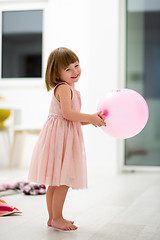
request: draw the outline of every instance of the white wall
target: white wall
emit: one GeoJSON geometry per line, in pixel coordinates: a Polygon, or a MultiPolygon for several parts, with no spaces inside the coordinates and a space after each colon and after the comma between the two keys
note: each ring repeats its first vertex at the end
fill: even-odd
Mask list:
{"type": "MultiPolygon", "coordinates": [[[[80,91],[82,96],[82,111],[84,112],[93,113],[97,111],[97,106],[101,98],[118,86],[117,72],[118,32],[118,0],[66,0],[50,0],[47,4],[45,15],[44,32],[44,67],[46,67],[47,58],[50,52],[57,47],[64,46],[72,49],[79,56],[82,69],[82,75],[77,87],[80,91]]],[[[46,92],[44,88],[44,83],[36,86],[32,85],[25,87],[12,84],[12,87],[0,85],[0,95],[4,95],[9,100],[16,102],[20,101],[23,107],[23,114],[22,118],[24,123],[33,123],[44,122],[47,116],[51,94],[46,92]]],[[[115,165],[116,161],[116,140],[108,136],[98,128],[94,128],[93,126],[83,126],[86,146],[87,158],[89,162],[98,163],[104,163],[108,165],[115,165]]],[[[24,161],[24,165],[28,167],[33,146],[36,139],[28,137],[26,147],[24,161]]],[[[8,158],[0,147],[0,167],[8,166],[7,165],[8,158]]],[[[4,143],[1,141],[0,146],[4,143]]]]}

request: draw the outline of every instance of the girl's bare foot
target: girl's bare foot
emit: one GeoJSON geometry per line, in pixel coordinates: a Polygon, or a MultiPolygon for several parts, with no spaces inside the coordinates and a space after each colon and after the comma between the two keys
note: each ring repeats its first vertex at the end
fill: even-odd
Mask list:
{"type": "Polygon", "coordinates": [[[77,229],[78,228],[69,221],[62,218],[56,218],[58,219],[54,219],[51,221],[51,225],[54,229],[66,231],[72,231],[77,229]]]}
{"type": "MultiPolygon", "coordinates": [[[[51,226],[51,223],[52,219],[50,219],[47,221],[47,225],[50,226],[51,226]]],[[[74,221],[69,221],[71,220],[63,219],[65,220],[72,224],[74,224],[74,221]]]]}
{"type": "Polygon", "coordinates": [[[51,223],[52,219],[50,219],[47,221],[47,225],[50,226],[51,226],[51,223]]]}

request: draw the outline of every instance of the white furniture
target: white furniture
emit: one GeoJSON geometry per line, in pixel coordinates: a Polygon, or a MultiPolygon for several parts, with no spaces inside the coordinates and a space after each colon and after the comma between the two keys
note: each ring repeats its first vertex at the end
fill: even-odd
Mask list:
{"type": "Polygon", "coordinates": [[[10,137],[10,131],[9,133],[10,127],[6,126],[2,127],[0,127],[0,133],[4,134],[3,135],[3,143],[4,141],[3,148],[4,148],[6,152],[10,153],[11,144],[10,137]]]}
{"type": "MultiPolygon", "coordinates": [[[[10,158],[11,141],[11,139],[10,135],[12,127],[16,124],[20,124],[21,122],[21,107],[17,104],[13,104],[5,100],[1,99],[0,102],[0,109],[9,110],[11,110],[12,115],[8,117],[13,119],[12,120],[10,124],[5,125],[1,127],[0,126],[0,131],[3,135],[3,139],[4,145],[2,149],[1,147],[1,152],[4,149],[7,153],[8,151],[8,158],[10,158]]],[[[8,120],[7,118],[6,122],[8,120]]]]}
{"type": "Polygon", "coordinates": [[[20,170],[22,167],[24,152],[25,142],[27,134],[28,135],[34,134],[38,135],[39,134],[41,130],[41,126],[34,126],[30,125],[26,126],[27,125],[22,125],[22,108],[20,105],[8,103],[7,101],[1,101],[0,104],[0,109],[9,109],[12,111],[13,115],[13,119],[12,124],[10,127],[6,127],[3,129],[8,137],[9,154],[9,167],[11,168],[13,165],[13,163],[17,139],[18,139],[18,135],[21,136],[22,140],[21,141],[21,145],[19,149],[20,153],[20,157],[18,161],[19,162],[19,166],[20,170]],[[10,129],[13,133],[13,137],[12,144],[9,144],[10,142],[10,138],[9,131],[10,129]]]}
{"type": "Polygon", "coordinates": [[[21,116],[22,110],[21,106],[17,104],[13,104],[6,101],[1,100],[0,103],[0,109],[2,109],[11,110],[13,114],[13,125],[17,124],[21,124],[21,116]]]}
{"type": "Polygon", "coordinates": [[[15,150],[17,139],[18,135],[21,135],[22,139],[21,141],[21,145],[19,151],[20,151],[19,166],[20,170],[22,167],[24,152],[25,141],[27,136],[27,135],[34,134],[38,135],[40,133],[41,129],[41,127],[37,126],[27,126],[19,125],[18,127],[18,125],[14,127],[14,132],[13,141],[11,149],[10,160],[9,165],[10,169],[13,165],[13,162],[15,150]]]}

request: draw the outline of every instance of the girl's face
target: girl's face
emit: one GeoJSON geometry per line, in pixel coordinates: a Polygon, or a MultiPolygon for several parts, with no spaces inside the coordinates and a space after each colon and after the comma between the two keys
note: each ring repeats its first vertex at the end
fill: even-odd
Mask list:
{"type": "Polygon", "coordinates": [[[75,84],[78,80],[81,74],[81,69],[79,65],[79,62],[77,61],[74,63],[69,65],[66,69],[62,69],[60,72],[60,79],[65,82],[72,86],[74,86],[74,82],[75,84]]]}

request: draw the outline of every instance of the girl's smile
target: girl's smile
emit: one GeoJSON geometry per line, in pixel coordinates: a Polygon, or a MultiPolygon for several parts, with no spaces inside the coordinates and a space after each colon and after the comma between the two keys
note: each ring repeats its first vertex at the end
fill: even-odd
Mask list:
{"type": "Polygon", "coordinates": [[[72,78],[76,78],[80,75],[76,74],[78,75],[71,77],[72,78]]]}

